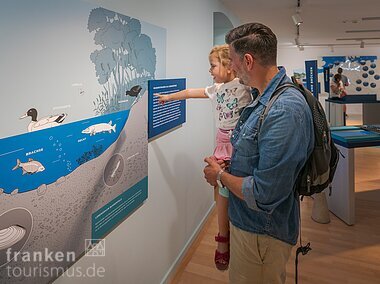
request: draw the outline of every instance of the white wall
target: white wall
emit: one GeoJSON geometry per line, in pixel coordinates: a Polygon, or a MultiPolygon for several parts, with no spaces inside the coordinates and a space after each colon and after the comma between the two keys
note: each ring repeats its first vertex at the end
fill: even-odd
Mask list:
{"type": "MultiPolygon", "coordinates": [[[[210,102],[206,101],[187,101],[187,122],[180,128],[154,141],[149,144],[149,198],[142,206],[106,237],[106,257],[82,257],[68,272],[78,268],[83,269],[93,266],[105,268],[105,278],[92,279],[88,278],[80,279],[82,283],[159,283],[165,280],[174,265],[213,205],[213,195],[211,187],[207,185],[203,178],[204,157],[212,154],[214,143],[214,125],[210,102]]],[[[202,87],[212,83],[209,73],[208,55],[213,43],[213,12],[224,12],[236,26],[239,22],[225,10],[217,0],[162,0],[158,1],[140,0],[87,0],[106,8],[167,29],[167,78],[187,77],[187,87],[202,87]]],[[[55,283],[72,283],[80,280],[70,278],[65,275],[55,281],[55,283]]]]}
{"type": "MultiPolygon", "coordinates": [[[[326,47],[305,47],[304,51],[300,51],[295,47],[281,47],[280,45],[278,55],[278,65],[283,65],[286,69],[289,76],[293,75],[293,70],[302,68],[305,69],[304,61],[309,60],[316,60],[322,56],[358,56],[371,55],[380,57],[380,49],[377,47],[366,46],[365,48],[353,47],[334,47],[334,52],[332,52],[330,48],[326,47]]],[[[347,114],[362,114],[362,104],[348,104],[347,107],[347,114]]]]}

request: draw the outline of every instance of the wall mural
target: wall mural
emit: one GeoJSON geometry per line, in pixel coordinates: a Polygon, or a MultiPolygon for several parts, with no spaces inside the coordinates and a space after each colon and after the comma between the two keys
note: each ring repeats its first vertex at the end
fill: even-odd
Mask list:
{"type": "MultiPolygon", "coordinates": [[[[377,62],[377,56],[323,56],[318,59],[319,75],[319,82],[324,83],[323,72],[323,68],[328,68],[330,72],[329,71],[330,80],[340,66],[343,70],[343,74],[348,77],[350,84],[346,89],[347,94],[376,94],[380,86],[380,69],[377,62]]],[[[321,87],[323,91],[325,88],[321,87]]]]}
{"type": "Polygon", "coordinates": [[[3,122],[0,127],[0,283],[49,283],[81,257],[88,247],[96,244],[132,212],[140,206],[147,197],[148,152],[147,147],[147,81],[159,77],[165,77],[165,52],[166,33],[164,29],[125,15],[76,0],[68,0],[62,3],[46,0],[11,0],[0,3],[0,35],[4,44],[0,49],[1,107],[0,118],[3,122]],[[50,252],[54,256],[58,253],[75,257],[52,258],[50,252]],[[43,258],[33,259],[36,254],[43,258]]]}

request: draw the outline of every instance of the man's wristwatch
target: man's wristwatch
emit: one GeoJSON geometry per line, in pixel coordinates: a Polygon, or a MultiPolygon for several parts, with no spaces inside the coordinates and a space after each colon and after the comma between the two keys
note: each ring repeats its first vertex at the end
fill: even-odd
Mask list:
{"type": "Polygon", "coordinates": [[[222,175],[225,171],[222,169],[221,168],[217,174],[216,179],[216,181],[217,183],[220,188],[224,187],[223,186],[222,182],[221,181],[221,177],[222,175]]]}

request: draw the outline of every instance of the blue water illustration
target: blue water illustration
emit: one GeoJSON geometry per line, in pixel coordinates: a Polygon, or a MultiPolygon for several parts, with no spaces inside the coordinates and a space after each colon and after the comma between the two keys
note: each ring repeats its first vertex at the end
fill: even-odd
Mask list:
{"type": "Polygon", "coordinates": [[[112,144],[117,140],[129,116],[129,110],[126,110],[79,121],[47,129],[6,138],[0,140],[0,189],[9,194],[18,188],[18,193],[26,192],[36,189],[43,184],[50,184],[67,175],[83,164],[99,156],[112,144]],[[17,169],[18,160],[22,164],[17,169]]]}

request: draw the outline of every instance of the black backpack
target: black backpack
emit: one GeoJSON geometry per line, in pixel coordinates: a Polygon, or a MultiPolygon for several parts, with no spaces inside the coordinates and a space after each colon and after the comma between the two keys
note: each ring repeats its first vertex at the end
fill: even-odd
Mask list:
{"type": "MultiPolygon", "coordinates": [[[[339,151],[335,145],[331,136],[330,130],[324,110],[318,100],[313,96],[311,92],[302,85],[297,83],[294,77],[292,77],[293,83],[286,83],[279,86],[272,95],[267,105],[260,116],[258,128],[259,133],[261,126],[271,107],[280,95],[288,88],[295,88],[301,92],[311,110],[312,114],[315,140],[314,148],[300,172],[294,186],[295,194],[299,194],[301,201],[304,196],[309,196],[321,192],[329,186],[331,194],[331,183],[333,179],[339,159],[339,151]]],[[[298,283],[298,254],[306,255],[311,250],[310,243],[304,246],[302,245],[301,232],[301,224],[300,227],[300,247],[297,247],[295,263],[295,282],[298,283]]]]}
{"type": "Polygon", "coordinates": [[[288,88],[295,88],[301,92],[311,110],[313,120],[315,141],[313,150],[299,174],[295,186],[295,190],[303,199],[303,196],[310,196],[316,193],[320,193],[331,184],[334,176],[339,159],[339,151],[336,147],[331,136],[330,130],[325,113],[320,103],[312,94],[312,93],[303,86],[298,84],[292,76],[293,83],[286,83],[279,86],[272,95],[266,108],[265,108],[260,116],[258,128],[258,132],[272,105],[283,92],[288,88]]]}

